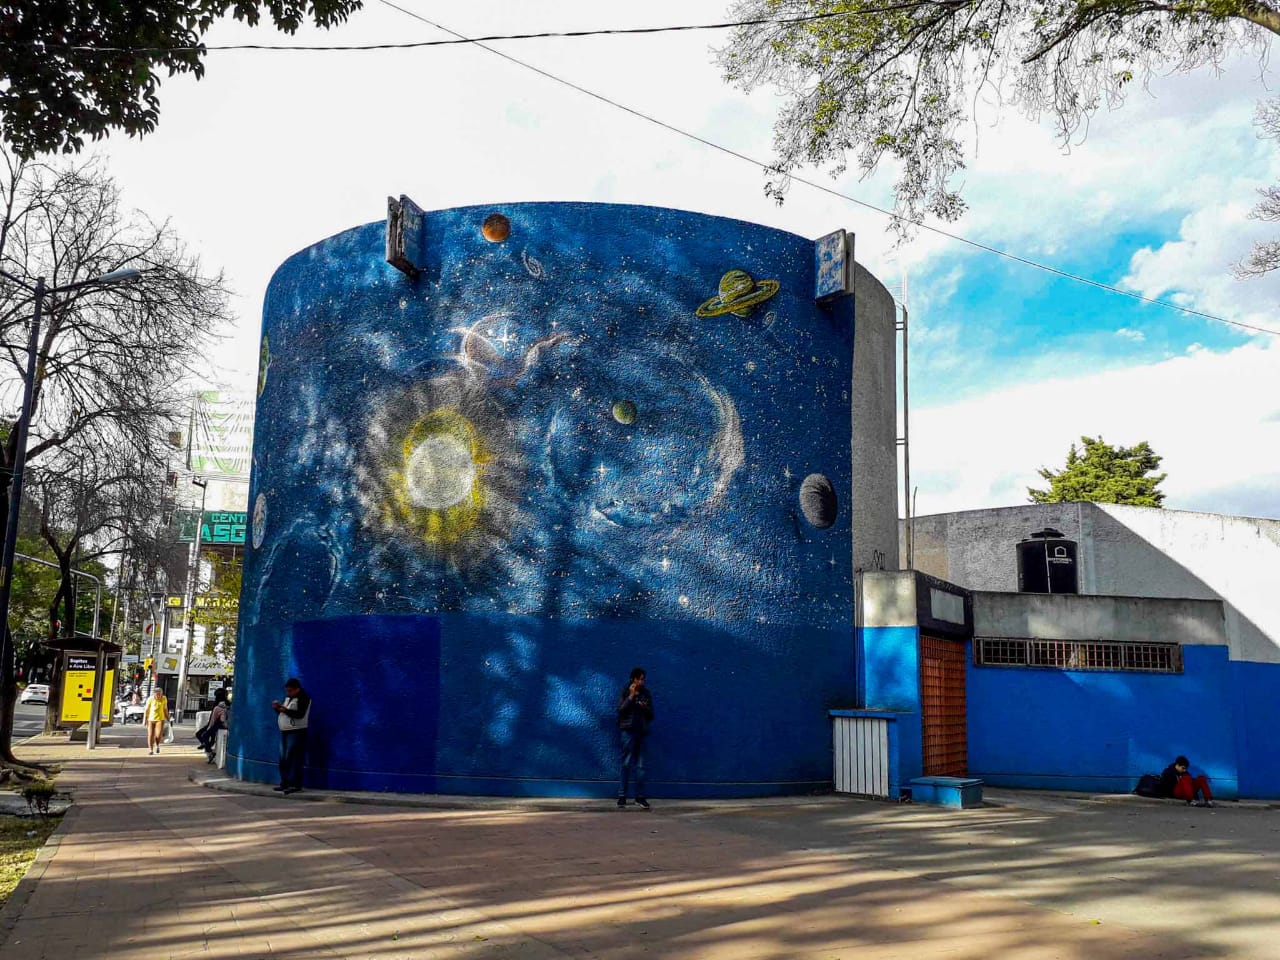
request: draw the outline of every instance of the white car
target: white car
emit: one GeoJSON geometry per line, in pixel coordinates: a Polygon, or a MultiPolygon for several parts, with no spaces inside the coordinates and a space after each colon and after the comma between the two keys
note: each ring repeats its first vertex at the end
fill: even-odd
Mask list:
{"type": "Polygon", "coordinates": [[[121,702],[116,705],[115,711],[116,719],[123,724],[134,722],[141,724],[143,721],[145,713],[145,706],[142,704],[136,704],[121,702]]]}
{"type": "Polygon", "coordinates": [[[26,686],[22,692],[19,699],[20,703],[40,703],[47,704],[49,697],[49,686],[44,684],[36,683],[31,683],[26,686]]]}

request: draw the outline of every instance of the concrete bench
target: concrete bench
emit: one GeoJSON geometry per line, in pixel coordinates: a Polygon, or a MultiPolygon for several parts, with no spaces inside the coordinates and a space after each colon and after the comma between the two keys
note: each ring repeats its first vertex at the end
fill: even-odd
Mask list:
{"type": "Polygon", "coordinates": [[[912,801],[918,803],[931,803],[950,807],[967,809],[981,806],[983,801],[983,781],[979,779],[938,776],[929,776],[912,779],[910,783],[912,801]]]}

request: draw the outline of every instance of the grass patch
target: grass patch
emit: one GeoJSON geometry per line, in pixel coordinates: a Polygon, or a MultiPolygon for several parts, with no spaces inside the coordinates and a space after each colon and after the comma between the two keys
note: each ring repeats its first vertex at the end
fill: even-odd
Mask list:
{"type": "Polygon", "coordinates": [[[58,824],[58,819],[41,817],[27,818],[0,816],[0,906],[8,899],[38,852],[58,824]]]}

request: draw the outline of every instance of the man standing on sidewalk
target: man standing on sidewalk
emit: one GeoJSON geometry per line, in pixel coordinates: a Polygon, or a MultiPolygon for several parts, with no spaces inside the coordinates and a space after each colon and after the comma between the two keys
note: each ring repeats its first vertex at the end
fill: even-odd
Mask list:
{"type": "Polygon", "coordinates": [[[279,764],[281,783],[274,790],[287,794],[301,790],[311,698],[302,688],[298,679],[290,677],[285,683],[285,701],[273,701],[281,737],[279,764]]]}
{"type": "Polygon", "coordinates": [[[637,667],[631,671],[629,685],[622,690],[617,709],[617,718],[621,743],[621,773],[617,807],[625,807],[629,781],[634,777],[635,802],[646,810],[650,808],[645,795],[644,747],[649,727],[654,717],[652,694],[645,685],[646,674],[643,668],[637,667]]]}

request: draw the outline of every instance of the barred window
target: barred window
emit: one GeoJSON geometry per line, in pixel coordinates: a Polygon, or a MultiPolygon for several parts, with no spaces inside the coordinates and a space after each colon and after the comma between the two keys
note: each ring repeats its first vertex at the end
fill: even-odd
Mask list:
{"type": "Polygon", "coordinates": [[[1080,671],[1123,671],[1181,673],[1183,668],[1181,645],[1176,643],[1156,643],[1092,640],[1049,640],[1045,639],[974,637],[974,659],[977,666],[1033,667],[1080,671]]]}

